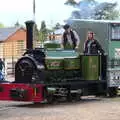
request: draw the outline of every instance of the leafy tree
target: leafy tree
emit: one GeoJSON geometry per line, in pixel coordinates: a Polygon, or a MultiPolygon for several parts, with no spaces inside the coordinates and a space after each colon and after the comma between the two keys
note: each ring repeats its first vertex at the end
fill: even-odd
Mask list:
{"type": "Polygon", "coordinates": [[[4,26],[1,22],[0,24],[0,28],[4,28],[4,26]]]}
{"type": "Polygon", "coordinates": [[[33,36],[35,41],[39,41],[39,30],[38,32],[37,24],[34,24],[34,29],[33,30],[34,36],[33,36]]]}
{"type": "Polygon", "coordinates": [[[44,20],[43,22],[42,20],[41,25],[40,31],[42,32],[46,32],[46,24],[44,20]]]}
{"type": "Polygon", "coordinates": [[[119,11],[118,11],[115,9],[117,5],[117,3],[107,3],[109,2],[98,3],[97,1],[93,0],[83,0],[78,3],[75,4],[75,0],[69,0],[64,4],[69,5],[70,5],[78,9],[77,11],[73,11],[70,18],[83,19],[111,19],[111,20],[115,19],[119,17],[119,11]]]}
{"type": "Polygon", "coordinates": [[[119,17],[119,12],[117,10],[113,10],[116,8],[117,4],[118,3],[109,3],[105,2],[100,4],[96,7],[95,12],[95,19],[111,19],[111,20],[115,19],[119,17]]]}
{"type": "Polygon", "coordinates": [[[21,26],[20,25],[18,21],[17,21],[14,26],[17,27],[21,26]]]}
{"type": "Polygon", "coordinates": [[[79,19],[83,18],[82,17],[80,13],[80,12],[77,11],[73,11],[72,14],[71,18],[79,19]]]}
{"type": "MultiPolygon", "coordinates": [[[[85,19],[92,18],[94,13],[94,7],[96,6],[97,2],[94,0],[83,0],[77,3],[75,4],[77,5],[72,4],[74,5],[71,4],[72,7],[73,5],[73,7],[78,9],[76,10],[74,10],[71,15],[71,18],[80,19],[85,19]]],[[[70,0],[66,1],[69,2],[69,1],[70,0]]]]}
{"type": "Polygon", "coordinates": [[[55,29],[59,29],[61,25],[59,24],[61,23],[56,23],[55,27],[51,28],[53,29],[48,29],[46,26],[46,25],[45,21],[42,21],[41,23],[41,27],[39,33],[39,39],[38,37],[39,41],[43,42],[48,39],[51,39],[53,38],[50,38],[51,36],[55,29]],[[49,38],[48,38],[48,37],[49,37],[49,38]]]}
{"type": "Polygon", "coordinates": [[[41,24],[41,26],[39,34],[39,39],[42,43],[43,42],[47,39],[47,30],[45,21],[42,21],[41,24]]]}
{"type": "Polygon", "coordinates": [[[56,29],[54,30],[59,29],[61,28],[61,24],[60,23],[56,23],[55,27],[53,27],[53,30],[56,29]]]}
{"type": "Polygon", "coordinates": [[[73,6],[78,4],[73,0],[67,0],[65,3],[65,5],[70,5],[73,6]]]}

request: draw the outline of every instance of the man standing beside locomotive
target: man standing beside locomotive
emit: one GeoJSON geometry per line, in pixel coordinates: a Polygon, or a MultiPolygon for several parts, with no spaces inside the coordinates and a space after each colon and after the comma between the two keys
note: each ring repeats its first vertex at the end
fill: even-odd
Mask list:
{"type": "Polygon", "coordinates": [[[1,58],[0,59],[0,81],[3,80],[4,80],[4,75],[3,70],[5,67],[5,65],[1,58]]]}
{"type": "Polygon", "coordinates": [[[88,32],[88,37],[84,44],[84,53],[89,54],[99,54],[99,53],[103,54],[104,52],[104,51],[99,43],[95,38],[94,40],[94,35],[96,35],[92,32],[88,32]]]}
{"type": "Polygon", "coordinates": [[[78,35],[77,32],[71,29],[70,25],[67,24],[63,26],[64,30],[65,30],[63,34],[62,39],[61,48],[68,49],[72,49],[75,50],[73,49],[77,50],[79,48],[80,40],[78,35]]]}

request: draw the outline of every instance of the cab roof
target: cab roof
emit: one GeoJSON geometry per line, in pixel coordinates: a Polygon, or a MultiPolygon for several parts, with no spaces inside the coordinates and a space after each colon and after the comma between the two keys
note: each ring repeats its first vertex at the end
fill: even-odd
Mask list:
{"type": "Polygon", "coordinates": [[[102,23],[120,23],[120,20],[100,20],[88,19],[68,19],[67,22],[70,22],[75,21],[73,22],[77,21],[77,22],[81,21],[82,23],[82,21],[85,22],[94,22],[99,23],[97,22],[102,23]]]}

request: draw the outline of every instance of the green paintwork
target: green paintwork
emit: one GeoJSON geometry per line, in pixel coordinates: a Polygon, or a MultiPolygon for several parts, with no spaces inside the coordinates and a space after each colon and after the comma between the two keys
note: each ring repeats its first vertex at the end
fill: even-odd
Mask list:
{"type": "Polygon", "coordinates": [[[44,45],[45,50],[46,49],[50,49],[54,50],[55,49],[60,48],[60,44],[50,43],[48,43],[44,45]]]}
{"type": "Polygon", "coordinates": [[[61,57],[65,58],[70,57],[78,57],[79,56],[78,52],[77,52],[73,50],[47,50],[45,54],[46,54],[46,57],[61,57]]]}
{"type": "Polygon", "coordinates": [[[64,61],[64,69],[68,70],[69,68],[69,70],[74,69],[80,69],[80,58],[65,58],[64,61]]]}
{"type": "Polygon", "coordinates": [[[80,67],[80,62],[79,55],[76,51],[70,50],[72,51],[68,50],[54,50],[56,51],[52,50],[48,50],[50,51],[46,51],[46,64],[48,69],[55,69],[53,70],[62,69],[79,69],[80,67]]]}
{"type": "Polygon", "coordinates": [[[48,50],[55,50],[61,48],[60,41],[56,40],[48,40],[50,41],[45,41],[44,44],[44,48],[48,50]]]}
{"type": "Polygon", "coordinates": [[[54,58],[50,59],[52,58],[48,58],[45,60],[47,67],[47,69],[52,70],[58,70],[63,69],[63,58],[55,59],[56,58],[52,59],[54,58]]]}
{"type": "Polygon", "coordinates": [[[109,58],[112,58],[110,59],[115,58],[115,48],[119,48],[120,50],[120,41],[112,41],[110,42],[109,51],[109,58]]]}
{"type": "Polygon", "coordinates": [[[99,78],[99,56],[94,56],[88,55],[90,56],[86,55],[88,56],[82,56],[82,75],[85,80],[98,80],[99,78]]]}

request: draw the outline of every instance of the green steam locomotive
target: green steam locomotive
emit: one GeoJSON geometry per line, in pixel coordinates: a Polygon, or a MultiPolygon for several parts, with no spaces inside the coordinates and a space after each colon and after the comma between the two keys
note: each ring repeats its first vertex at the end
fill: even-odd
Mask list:
{"type": "Polygon", "coordinates": [[[28,21],[27,23],[26,21],[27,35],[27,49],[23,56],[18,60],[15,66],[15,81],[11,83],[7,84],[5,83],[0,85],[0,88],[5,88],[6,90],[5,92],[4,89],[0,92],[0,99],[3,100],[29,101],[40,102],[46,100],[49,102],[53,102],[54,100],[59,99],[63,97],[70,101],[74,99],[75,100],[80,100],[80,97],[83,96],[94,95],[98,96],[102,95],[106,95],[109,93],[110,97],[116,95],[116,87],[109,87],[108,85],[107,68],[107,55],[105,54],[94,55],[86,54],[81,53],[74,50],[64,50],[60,49],[60,44],[54,41],[55,42],[52,41],[44,43],[44,48],[37,48],[33,49],[33,30],[34,22],[32,21],[28,21]]]}

